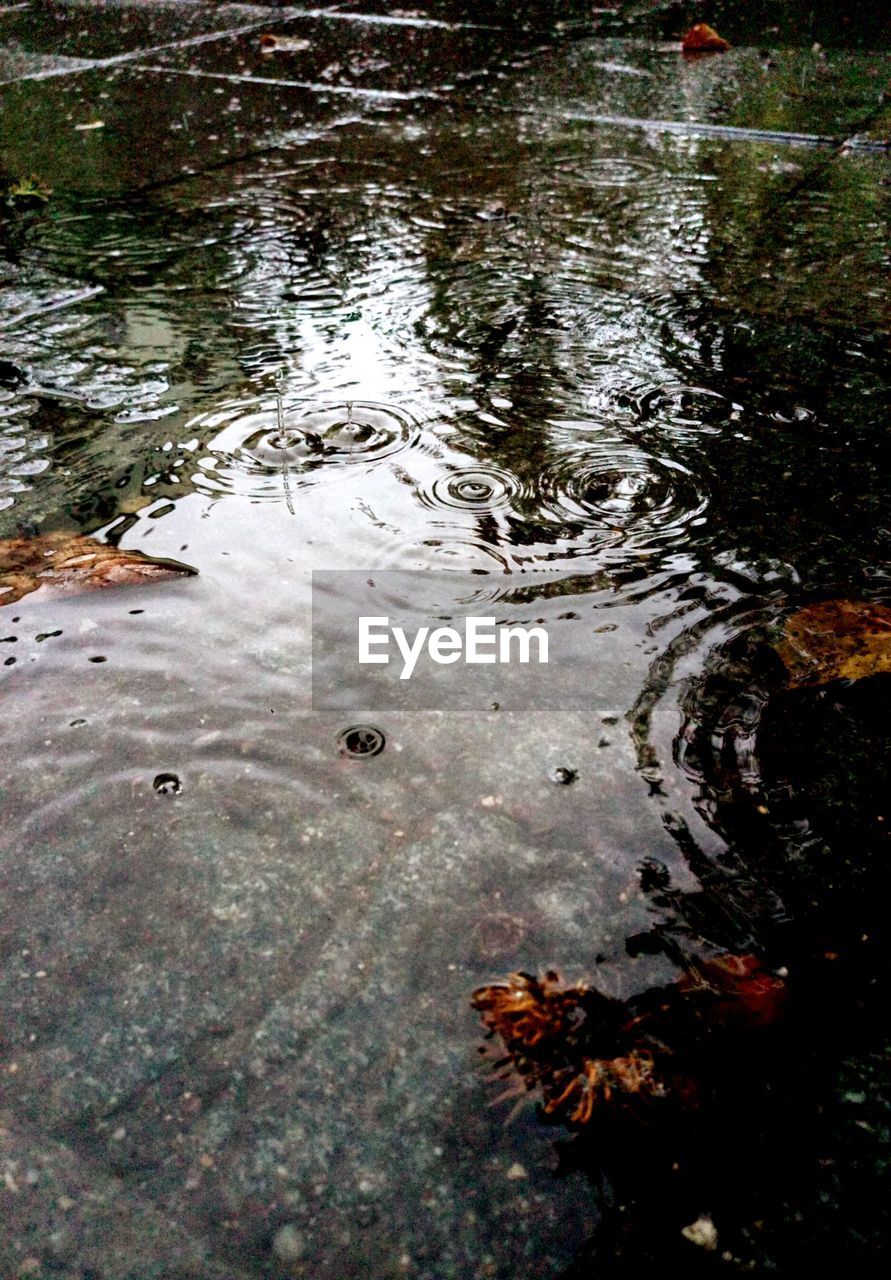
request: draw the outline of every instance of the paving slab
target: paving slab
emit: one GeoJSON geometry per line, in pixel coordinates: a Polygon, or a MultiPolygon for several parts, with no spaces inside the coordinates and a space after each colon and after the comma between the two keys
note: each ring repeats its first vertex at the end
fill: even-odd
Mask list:
{"type": "Polygon", "coordinates": [[[76,4],[42,5],[15,11],[0,17],[0,39],[5,44],[4,61],[0,63],[0,85],[27,78],[43,79],[64,76],[84,65],[127,62],[144,49],[170,46],[189,41],[213,41],[218,31],[255,26],[271,10],[255,6],[191,4],[190,0],[174,0],[173,4],[105,5],[92,0],[76,4]]]}
{"type": "Polygon", "coordinates": [[[213,1262],[206,1244],[193,1238],[147,1202],[143,1202],[121,1182],[100,1173],[71,1150],[22,1124],[21,1120],[4,1111],[0,1113],[0,1166],[3,1172],[4,1262],[9,1277],[53,1275],[68,1280],[81,1280],[90,1275],[109,1280],[219,1280],[236,1280],[236,1273],[213,1262]]]}
{"type": "Polygon", "coordinates": [[[3,164],[9,175],[32,174],[57,191],[110,198],[154,186],[218,165],[274,144],[276,139],[345,115],[342,99],[324,98],[300,88],[173,76],[160,71],[128,67],[86,71],[80,75],[56,78],[46,83],[27,80],[6,87],[0,100],[0,124],[6,135],[3,164]]]}
{"type": "Polygon", "coordinates": [[[842,6],[815,5],[808,0],[754,0],[742,6],[734,0],[710,0],[706,15],[701,4],[672,0],[606,0],[592,4],[585,0],[547,0],[543,3],[526,3],[509,0],[489,0],[485,7],[485,18],[474,0],[352,0],[337,7],[344,13],[391,15],[398,20],[430,18],[443,21],[488,21],[591,33],[637,35],[658,40],[678,40],[693,24],[707,20],[735,45],[786,48],[811,46],[885,49],[891,36],[891,23],[882,8],[864,0],[855,0],[842,6]]]}
{"type": "Polygon", "coordinates": [[[811,48],[815,43],[827,48],[887,49],[891,32],[888,14],[867,0],[858,0],[842,5],[815,5],[806,0],[753,0],[741,6],[734,0],[711,0],[707,6],[675,0],[629,0],[618,5],[619,13],[630,29],[668,39],[678,39],[695,23],[706,21],[733,45],[772,48],[811,48]]]}
{"type": "Polygon", "coordinates": [[[45,55],[27,50],[14,39],[9,39],[0,50],[0,85],[24,79],[38,77],[48,73],[69,74],[89,66],[89,61],[85,59],[55,55],[45,55]]]}
{"type": "MultiPolygon", "coordinates": [[[[313,16],[263,10],[252,31],[143,56],[142,32],[212,34],[234,6],[104,6],[95,28],[71,5],[19,35],[29,58],[67,58],[69,22],[90,58],[105,57],[120,14],[129,62],[28,79],[2,89],[3,182],[32,173],[53,189],[46,206],[3,209],[0,287],[0,536],[73,527],[194,566],[199,575],[175,584],[1,608],[0,894],[3,1274],[134,1280],[369,1276],[373,1280],[508,1280],[588,1273],[588,1243],[614,1208],[612,1184],[559,1167],[557,1132],[525,1110],[509,1126],[481,1074],[471,990],[500,973],[555,967],[625,997],[676,975],[668,959],[628,949],[659,917],[637,874],[645,857],[663,863],[680,895],[700,891],[689,850],[723,868],[733,853],[687,742],[739,619],[876,575],[886,534],[881,396],[888,341],[888,157],[839,143],[875,109],[884,64],[874,54],[741,42],[723,57],[686,63],[671,40],[687,11],[646,5],[617,16],[546,5],[520,34],[468,28],[526,23],[525,6],[381,5],[313,16]],[[468,715],[354,710],[386,735],[380,756],[351,761],[337,747],[348,716],[311,709],[310,571],[373,565],[437,570],[458,564],[475,570],[483,593],[520,581],[519,601],[585,639],[576,699],[545,713],[487,702],[468,715]],[[355,435],[346,459],[268,464],[257,444],[278,428],[278,394],[286,422],[338,406],[350,426],[370,407],[375,430],[355,435]],[[502,479],[506,503],[482,512],[436,501],[443,485],[481,465],[502,479]],[[255,33],[269,29],[311,41],[292,55],[262,55],[255,33]],[[592,36],[616,21],[625,37],[592,36]]],[[[779,1208],[766,1244],[746,1219],[753,1259],[782,1272],[772,1240],[824,1221],[850,1246],[879,1188],[878,1048],[841,1037],[846,1065],[826,1087],[832,1139],[819,1153],[828,1199],[779,1208]],[[852,1176],[850,1136],[865,1133],[854,1211],[830,1180],[852,1176]],[[836,1100],[859,1096],[870,1097],[867,1127],[833,1119],[836,1100]]],[[[727,723],[743,722],[758,690],[721,709],[727,723]]],[[[674,1237],[708,1207],[696,1199],[670,1227],[674,1237]]]]}
{"type": "MultiPolygon", "coordinates": [[[[373,1275],[514,1274],[531,1245],[554,1269],[568,1262],[595,1222],[584,1179],[549,1190],[548,1135],[529,1123],[505,1132],[476,1068],[477,1033],[467,994],[495,968],[547,947],[571,966],[587,954],[592,914],[605,952],[620,948],[625,931],[646,924],[642,903],[626,903],[628,842],[673,855],[655,814],[647,832],[613,799],[602,806],[596,832],[585,831],[586,798],[566,793],[577,835],[556,835],[545,763],[555,750],[554,729],[492,720],[455,743],[453,725],[391,721],[388,777],[331,765],[327,745],[338,725],[285,719],[271,736],[266,716],[241,721],[241,745],[210,722],[200,728],[207,765],[187,769],[182,804],[153,794],[150,776],[158,766],[151,732],[133,758],[135,701],[105,721],[103,740],[136,766],[103,787],[109,813],[120,813],[119,837],[95,842],[95,762],[81,755],[73,729],[65,790],[78,770],[82,803],[56,805],[57,780],[33,758],[25,766],[30,781],[45,780],[39,835],[24,858],[5,848],[4,1099],[76,1148],[106,1177],[122,1179],[234,1265],[277,1267],[273,1243],[287,1225],[305,1241],[297,1268],[332,1276],[355,1264],[373,1275]],[[460,813],[422,799],[445,758],[460,793],[475,796],[476,830],[470,837],[460,813]],[[540,759],[543,775],[533,797],[523,760],[540,759]],[[282,805],[281,766],[303,781],[282,805]],[[488,777],[478,772],[480,729],[493,757],[488,777]],[[327,778],[329,799],[320,806],[313,775],[327,778]]],[[[30,710],[52,736],[59,733],[58,690],[71,676],[43,670],[30,710]]],[[[618,745],[591,764],[603,785],[631,748],[618,745]]],[[[558,732],[578,748],[589,730],[570,718],[558,732]]],[[[131,698],[146,706],[156,679],[148,674],[144,687],[130,679],[131,698]]],[[[17,809],[14,779],[4,777],[4,810],[17,809]]],[[[284,648],[275,663],[287,684],[295,670],[284,648]]],[[[33,1242],[41,1263],[51,1256],[51,1244],[33,1242]]],[[[35,814],[32,786],[17,799],[35,814]]],[[[645,986],[655,971],[644,961],[639,980],[645,986]]],[[[82,708],[95,728],[98,708],[82,708]]]]}
{"type": "Polygon", "coordinates": [[[604,120],[610,118],[674,123],[678,127],[701,125],[790,135],[844,137],[880,112],[891,69],[891,59],[886,52],[833,51],[773,48],[734,48],[723,54],[693,57],[684,55],[677,44],[595,39],[573,42],[569,50],[557,48],[545,55],[527,89],[520,77],[516,89],[533,110],[549,110],[604,120]]]}
{"type": "Polygon", "coordinates": [[[74,57],[94,60],[118,56],[139,48],[149,48],[250,23],[261,19],[271,11],[267,6],[228,4],[185,3],[181,0],[135,4],[103,3],[99,0],[81,0],[77,3],[40,3],[0,16],[0,41],[16,41],[30,52],[50,56],[74,57]]]}
{"type": "Polygon", "coordinates": [[[199,72],[262,79],[277,83],[301,83],[323,92],[328,85],[332,89],[400,93],[410,100],[430,95],[443,95],[474,82],[509,70],[521,58],[523,42],[512,28],[490,30],[409,22],[379,23],[348,22],[335,16],[271,23],[269,33],[290,41],[306,41],[306,47],[294,51],[266,52],[258,36],[249,33],[202,47],[166,51],[151,63],[199,72]]]}

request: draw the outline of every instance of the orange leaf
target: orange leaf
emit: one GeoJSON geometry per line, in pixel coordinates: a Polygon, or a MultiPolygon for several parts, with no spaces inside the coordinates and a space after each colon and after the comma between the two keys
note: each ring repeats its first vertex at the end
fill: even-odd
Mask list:
{"type": "Polygon", "coordinates": [[[707,52],[723,52],[730,48],[730,43],[718,35],[716,30],[707,24],[701,23],[693,26],[683,37],[682,48],[684,52],[702,53],[707,52]]]}

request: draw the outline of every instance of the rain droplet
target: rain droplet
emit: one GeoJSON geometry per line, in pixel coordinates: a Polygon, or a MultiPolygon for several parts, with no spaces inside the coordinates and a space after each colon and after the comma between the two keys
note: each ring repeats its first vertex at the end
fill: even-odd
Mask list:
{"type": "Polygon", "coordinates": [[[554,769],[550,776],[553,783],[560,785],[569,785],[576,781],[578,777],[578,771],[569,767],[561,766],[554,769]]]}
{"type": "Polygon", "coordinates": [[[385,737],[381,731],[371,726],[363,725],[357,725],[344,730],[339,734],[337,739],[341,754],[354,758],[369,758],[380,754],[385,745],[385,737]]]}
{"type": "Polygon", "coordinates": [[[161,795],[179,795],[182,791],[182,783],[180,779],[176,774],[170,773],[160,773],[155,777],[152,785],[155,792],[161,795]]]}
{"type": "Polygon", "coordinates": [[[439,479],[433,484],[428,501],[431,505],[471,511],[486,511],[507,505],[518,489],[517,481],[508,472],[488,467],[475,467],[455,472],[439,479]]]}

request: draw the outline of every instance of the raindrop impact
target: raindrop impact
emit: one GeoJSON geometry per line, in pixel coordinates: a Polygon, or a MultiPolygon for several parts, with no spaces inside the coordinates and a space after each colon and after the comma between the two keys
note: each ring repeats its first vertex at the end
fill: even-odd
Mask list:
{"type": "Polygon", "coordinates": [[[182,791],[182,783],[180,779],[176,774],[170,773],[161,773],[155,776],[152,786],[155,792],[160,795],[179,795],[182,791]]]}
{"type": "Polygon", "coordinates": [[[368,758],[379,755],[383,751],[385,744],[384,734],[379,730],[371,726],[357,725],[343,730],[338,736],[337,740],[341,754],[353,758],[368,758]]]}

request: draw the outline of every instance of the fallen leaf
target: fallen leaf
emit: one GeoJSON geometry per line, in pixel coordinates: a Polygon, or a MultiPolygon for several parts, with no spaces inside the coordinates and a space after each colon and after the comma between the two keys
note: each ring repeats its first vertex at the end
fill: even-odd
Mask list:
{"type": "Polygon", "coordinates": [[[36,176],[32,175],[28,177],[23,177],[8,186],[6,190],[6,198],[8,203],[46,203],[53,190],[47,186],[36,176]]]}
{"type": "Polygon", "coordinates": [[[310,47],[311,42],[307,39],[269,34],[264,34],[259,37],[260,49],[265,55],[277,52],[292,53],[304,51],[310,47]]]}
{"type": "Polygon", "coordinates": [[[786,621],[783,636],[774,646],[789,674],[791,688],[824,685],[839,679],[857,680],[878,674],[891,672],[891,607],[866,601],[835,599],[810,605],[791,615],[786,621]]]}
{"type": "Polygon", "coordinates": [[[0,540],[0,607],[14,603],[27,595],[42,599],[112,587],[150,583],[175,577],[195,575],[196,570],[172,560],[155,559],[137,551],[126,551],[81,535],[56,533],[32,538],[0,540]]]}
{"type": "Polygon", "coordinates": [[[780,977],[768,970],[757,956],[750,954],[722,954],[690,962],[689,970],[678,982],[678,989],[694,998],[704,994],[708,1001],[711,1017],[717,1025],[728,1026],[736,1024],[751,1028],[769,1025],[779,1020],[783,1012],[786,999],[786,985],[780,977]]]}
{"type": "Polygon", "coordinates": [[[693,26],[683,37],[682,48],[684,52],[702,53],[707,52],[723,52],[730,48],[730,43],[718,35],[716,30],[707,24],[701,23],[693,26]]]}

